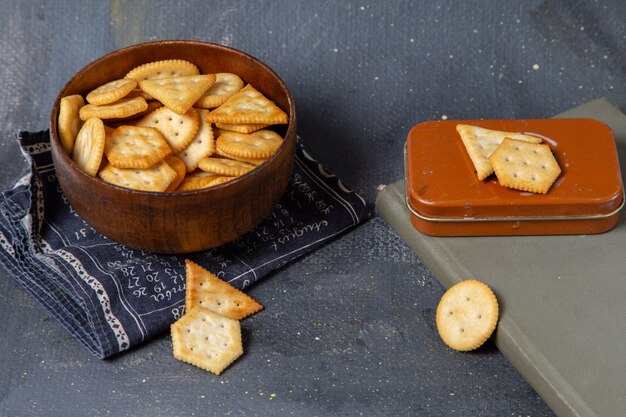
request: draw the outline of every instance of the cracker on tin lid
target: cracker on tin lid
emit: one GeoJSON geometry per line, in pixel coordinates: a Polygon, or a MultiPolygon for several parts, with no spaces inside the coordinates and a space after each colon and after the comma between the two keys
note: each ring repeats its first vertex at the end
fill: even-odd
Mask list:
{"type": "Polygon", "coordinates": [[[147,63],[134,68],[126,74],[125,78],[130,78],[139,81],[149,79],[156,79],[200,74],[198,67],[192,63],[188,61],[177,59],[171,59],[169,60],[164,60],[147,63]]]}
{"type": "Polygon", "coordinates": [[[196,306],[203,307],[223,316],[233,319],[240,320],[253,314],[263,309],[262,305],[250,297],[242,291],[232,286],[209,271],[190,260],[186,258],[186,309],[190,310],[196,306]]]}
{"type": "Polygon", "coordinates": [[[180,114],[186,113],[193,105],[209,88],[215,81],[215,74],[207,74],[205,75],[195,75],[156,79],[151,79],[139,81],[140,88],[172,110],[180,114]]]}
{"type": "Polygon", "coordinates": [[[199,126],[199,117],[197,111],[193,108],[189,109],[185,114],[181,115],[173,111],[166,107],[161,107],[137,121],[135,125],[140,126],[154,127],[161,133],[172,149],[173,153],[178,153],[187,147],[195,137],[199,126]]]}
{"type": "Polygon", "coordinates": [[[116,168],[109,164],[99,171],[98,175],[105,181],[115,185],[135,190],[143,191],[162,192],[166,190],[169,185],[177,176],[176,172],[164,161],[160,161],[150,167],[145,169],[127,168],[116,168]]]}
{"type": "Polygon", "coordinates": [[[171,148],[157,129],[150,127],[146,127],[125,125],[119,127],[107,135],[105,147],[104,151],[110,164],[115,167],[120,168],[148,168],[168,155],[172,153],[171,148]]]}
{"type": "Polygon", "coordinates": [[[243,354],[243,350],[240,325],[239,321],[228,318],[198,306],[186,311],[185,315],[171,325],[171,333],[173,348],[173,356],[177,359],[218,375],[240,356],[243,354]]]}
{"type": "Polygon", "coordinates": [[[531,143],[542,143],[541,139],[537,137],[514,132],[509,132],[493,130],[471,125],[461,124],[457,124],[456,129],[459,134],[471,160],[475,168],[479,180],[483,180],[493,173],[493,168],[490,163],[488,158],[502,141],[507,137],[531,143]]]}
{"type": "Polygon", "coordinates": [[[562,171],[549,146],[545,144],[528,143],[506,137],[491,155],[489,159],[500,184],[513,189],[535,193],[546,194],[562,171]]]}
{"type": "Polygon", "coordinates": [[[283,141],[282,137],[275,132],[268,130],[261,130],[250,134],[242,134],[235,132],[225,132],[218,137],[216,141],[216,147],[230,154],[245,158],[251,158],[256,159],[269,157],[279,148],[283,141]]]}
{"type": "Polygon", "coordinates": [[[188,173],[195,170],[198,166],[199,161],[204,158],[209,157],[215,150],[215,143],[213,129],[210,123],[206,122],[205,117],[208,112],[206,109],[196,109],[199,117],[199,127],[195,136],[188,146],[177,154],[177,155],[185,164],[188,173]]]}
{"type": "Polygon", "coordinates": [[[132,79],[119,79],[108,82],[105,84],[98,87],[87,94],[86,99],[88,103],[98,105],[104,105],[113,103],[126,96],[137,87],[137,81],[132,79]]]}
{"type": "Polygon", "coordinates": [[[209,109],[218,107],[234,94],[243,88],[244,83],[240,77],[235,74],[229,73],[217,73],[215,82],[211,87],[194,105],[194,107],[209,109]]]}
{"type": "Polygon", "coordinates": [[[438,305],[436,313],[436,322],[438,331],[442,339],[450,348],[460,351],[470,351],[478,348],[489,338],[495,329],[499,313],[497,300],[492,290],[485,284],[477,280],[464,280],[450,287],[443,295],[438,305]]]}
{"type": "Polygon", "coordinates": [[[88,104],[80,108],[79,115],[82,120],[86,120],[90,118],[95,117],[102,119],[114,119],[131,117],[147,109],[148,106],[146,100],[142,97],[125,98],[125,97],[113,103],[104,105],[88,104]]]}
{"type": "Polygon", "coordinates": [[[213,123],[242,124],[288,124],[288,115],[272,101],[267,98],[250,84],[248,84],[217,108],[211,111],[207,116],[207,121],[213,123]]]}
{"type": "Polygon", "coordinates": [[[91,118],[84,123],[77,135],[72,154],[72,159],[84,170],[88,173],[93,176],[97,174],[100,167],[104,151],[106,134],[103,122],[97,118],[91,118]]]}
{"type": "Polygon", "coordinates": [[[85,101],[81,95],[76,94],[68,96],[62,98],[60,102],[59,114],[57,128],[58,126],[58,133],[61,144],[66,153],[71,156],[76,138],[77,135],[83,123],[79,116],[80,108],[85,105],[85,101]]]}

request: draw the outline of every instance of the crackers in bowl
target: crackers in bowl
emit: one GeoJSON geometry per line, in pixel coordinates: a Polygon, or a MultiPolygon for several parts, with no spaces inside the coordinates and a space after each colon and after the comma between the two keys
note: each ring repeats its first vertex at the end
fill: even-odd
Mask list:
{"type": "Polygon", "coordinates": [[[254,169],[272,156],[282,144],[283,138],[268,126],[288,123],[288,114],[250,84],[246,84],[238,75],[226,72],[203,74],[193,62],[177,59],[166,59],[140,65],[129,71],[124,78],[112,80],[86,93],[84,98],[80,95],[64,97],[58,119],[58,128],[63,148],[83,170],[112,184],[136,190],[158,192],[170,192],[194,190],[213,186],[227,182],[254,169]],[[177,175],[180,160],[185,166],[185,176],[177,175]]]}

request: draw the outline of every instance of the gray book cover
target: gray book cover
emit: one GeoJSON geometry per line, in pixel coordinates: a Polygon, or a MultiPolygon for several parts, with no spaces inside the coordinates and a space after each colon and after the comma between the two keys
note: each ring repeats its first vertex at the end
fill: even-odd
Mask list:
{"type": "MultiPolygon", "coordinates": [[[[595,235],[486,237],[431,237],[416,231],[410,222],[405,200],[404,180],[382,188],[376,202],[376,213],[384,218],[446,288],[464,279],[478,279],[488,284],[494,291],[500,303],[500,320],[493,337],[494,343],[559,416],[626,416],[626,218],[623,212],[616,227],[607,233],[595,235]]],[[[614,132],[621,167],[626,167],[626,116],[605,99],[598,99],[570,110],[555,117],[587,117],[596,119],[608,125],[614,132]]]]}

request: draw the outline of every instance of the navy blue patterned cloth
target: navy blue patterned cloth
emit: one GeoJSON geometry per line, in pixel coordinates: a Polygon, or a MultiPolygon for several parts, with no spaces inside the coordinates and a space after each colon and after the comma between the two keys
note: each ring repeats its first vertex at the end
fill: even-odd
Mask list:
{"type": "MultiPolygon", "coordinates": [[[[184,256],[169,256],[133,249],[110,240],[94,230],[78,216],[68,203],[57,181],[51,155],[49,131],[35,133],[21,132],[18,137],[25,157],[31,164],[31,170],[10,189],[0,194],[0,263],[33,296],[90,352],[100,358],[105,358],[135,346],[166,330],[170,324],[184,314],[185,287],[184,256]]],[[[186,256],[242,290],[274,270],[340,235],[369,217],[368,205],[360,196],[344,187],[338,178],[324,170],[318,162],[312,159],[298,142],[295,166],[292,179],[284,195],[272,212],[258,227],[235,241],[217,248],[186,256]]]]}

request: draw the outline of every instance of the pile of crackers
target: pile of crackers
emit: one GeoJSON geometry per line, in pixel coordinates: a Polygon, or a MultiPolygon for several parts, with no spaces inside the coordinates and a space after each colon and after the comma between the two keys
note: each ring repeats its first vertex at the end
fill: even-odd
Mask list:
{"type": "Polygon", "coordinates": [[[268,126],[288,123],[288,115],[271,100],[233,73],[201,74],[197,66],[185,60],[170,59],[147,63],[130,70],[124,78],[110,81],[83,96],[78,94],[61,98],[58,122],[58,135],[63,148],[80,167],[88,173],[116,185],[141,191],[169,192],[195,190],[227,182],[254,169],[270,157],[281,146],[283,138],[268,126]]]}
{"type": "Polygon", "coordinates": [[[549,145],[543,143],[542,139],[538,137],[521,133],[492,130],[472,125],[458,124],[456,129],[460,136],[476,171],[479,180],[484,180],[494,172],[499,183],[505,187],[528,192],[546,194],[561,172],[561,168],[555,158],[549,145]]]}
{"type": "Polygon", "coordinates": [[[178,359],[218,375],[243,353],[240,320],[262,310],[263,306],[255,300],[210,272],[186,258],[186,290],[185,307],[186,313],[171,326],[171,332],[174,357],[178,359]]]}

